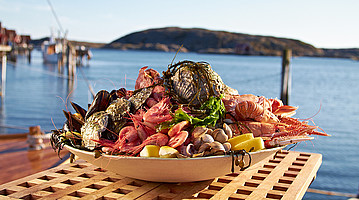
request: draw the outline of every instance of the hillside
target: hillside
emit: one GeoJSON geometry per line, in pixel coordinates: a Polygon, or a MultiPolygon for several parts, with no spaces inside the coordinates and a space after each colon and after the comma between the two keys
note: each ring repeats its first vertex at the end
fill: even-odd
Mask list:
{"type": "Polygon", "coordinates": [[[211,53],[250,55],[278,56],[282,54],[282,50],[288,48],[292,49],[293,56],[306,56],[329,57],[337,57],[357,59],[359,56],[359,49],[322,49],[314,47],[314,46],[295,39],[281,38],[269,36],[251,35],[247,34],[219,31],[215,31],[197,28],[189,28],[167,27],[146,30],[132,33],[118,39],[104,46],[106,48],[111,48],[125,50],[146,50],[169,51],[177,51],[182,44],[183,46],[181,51],[186,52],[211,53]]]}

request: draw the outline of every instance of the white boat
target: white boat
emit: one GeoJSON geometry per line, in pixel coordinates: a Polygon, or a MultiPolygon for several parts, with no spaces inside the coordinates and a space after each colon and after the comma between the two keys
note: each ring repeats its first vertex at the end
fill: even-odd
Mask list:
{"type": "Polygon", "coordinates": [[[57,63],[59,58],[62,56],[62,44],[61,42],[56,40],[52,35],[49,40],[50,41],[44,41],[42,45],[42,48],[43,62],[48,63],[57,63]]]}

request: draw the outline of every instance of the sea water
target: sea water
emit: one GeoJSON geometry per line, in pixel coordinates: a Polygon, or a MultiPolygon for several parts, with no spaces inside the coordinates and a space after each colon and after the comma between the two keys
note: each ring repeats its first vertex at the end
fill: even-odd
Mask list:
{"type": "MultiPolygon", "coordinates": [[[[1,99],[0,116],[0,133],[18,133],[27,131],[29,126],[40,125],[43,130],[48,131],[57,128],[61,128],[65,119],[62,110],[74,111],[68,102],[73,101],[86,108],[92,100],[91,91],[96,92],[103,89],[109,91],[123,87],[132,90],[140,68],[146,66],[153,68],[160,72],[165,71],[170,63],[184,60],[203,61],[210,63],[212,67],[222,78],[226,84],[238,90],[240,94],[253,94],[273,98],[280,97],[281,65],[281,57],[273,57],[245,56],[185,53],[173,53],[142,51],[126,51],[93,49],[93,59],[81,67],[77,68],[75,80],[68,80],[66,70],[62,73],[58,72],[57,65],[43,64],[40,51],[33,51],[31,64],[28,64],[26,58],[19,57],[17,63],[13,64],[9,63],[7,69],[6,95],[1,99]]],[[[300,107],[295,117],[302,119],[310,119],[332,137],[315,137],[314,141],[300,143],[294,150],[323,154],[323,160],[315,181],[311,184],[310,188],[331,191],[356,194],[358,190],[359,178],[359,134],[359,62],[347,59],[295,57],[291,59],[292,83],[289,105],[300,107]]],[[[330,196],[311,193],[306,193],[303,199],[346,199],[346,197],[330,196]]]]}

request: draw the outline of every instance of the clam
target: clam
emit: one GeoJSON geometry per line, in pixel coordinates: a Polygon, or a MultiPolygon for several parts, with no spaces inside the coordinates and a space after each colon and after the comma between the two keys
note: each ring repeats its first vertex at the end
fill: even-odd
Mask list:
{"type": "Polygon", "coordinates": [[[196,157],[204,156],[219,155],[224,155],[226,151],[225,147],[219,142],[217,141],[215,141],[211,143],[205,143],[200,146],[197,154],[193,155],[196,157]]]}
{"type": "Polygon", "coordinates": [[[215,141],[211,135],[207,134],[204,134],[200,136],[201,137],[196,138],[195,137],[193,142],[195,149],[197,149],[198,150],[201,145],[205,143],[211,143],[215,141]]]}
{"type": "Polygon", "coordinates": [[[196,151],[193,144],[188,144],[186,149],[186,153],[188,156],[192,156],[196,151]]]}
{"type": "Polygon", "coordinates": [[[213,129],[208,128],[206,134],[208,134],[212,136],[213,129]]]}
{"type": "Polygon", "coordinates": [[[229,152],[231,149],[231,144],[228,142],[226,142],[222,144],[225,150],[225,152],[229,152]]]}
{"type": "Polygon", "coordinates": [[[212,133],[212,137],[213,137],[215,141],[217,141],[221,143],[225,143],[228,139],[228,137],[224,130],[219,128],[215,129],[212,133]]]}
{"type": "Polygon", "coordinates": [[[211,143],[215,141],[213,137],[212,136],[208,134],[205,134],[200,137],[202,142],[205,143],[211,143]]]}
{"type": "Polygon", "coordinates": [[[207,132],[208,128],[200,126],[196,127],[192,132],[192,136],[195,138],[197,138],[201,136],[207,132]]]}
{"type": "Polygon", "coordinates": [[[202,153],[210,149],[211,147],[211,143],[204,143],[199,147],[198,152],[201,153],[202,153]]]}
{"type": "Polygon", "coordinates": [[[192,157],[196,152],[196,151],[193,144],[191,143],[186,146],[182,146],[180,149],[180,154],[184,156],[185,157],[192,157]]]}
{"type": "Polygon", "coordinates": [[[230,127],[230,126],[225,123],[223,123],[223,129],[227,136],[228,136],[228,140],[229,139],[233,137],[233,133],[231,128],[230,127]]]}
{"type": "Polygon", "coordinates": [[[211,149],[210,151],[210,155],[221,155],[225,154],[225,149],[224,147],[220,142],[216,141],[214,143],[213,141],[210,145],[211,149]]]}

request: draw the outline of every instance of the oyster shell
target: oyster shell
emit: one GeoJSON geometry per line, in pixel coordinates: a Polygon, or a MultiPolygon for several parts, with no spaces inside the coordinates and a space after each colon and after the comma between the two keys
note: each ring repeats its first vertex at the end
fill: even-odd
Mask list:
{"type": "Polygon", "coordinates": [[[96,112],[89,117],[81,128],[82,140],[83,146],[88,149],[92,150],[96,147],[98,143],[92,140],[97,140],[101,137],[101,133],[105,131],[108,124],[109,116],[105,111],[98,111],[100,112],[96,112]]]}

